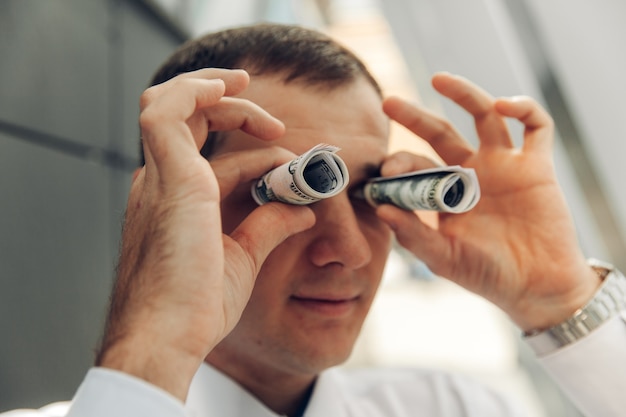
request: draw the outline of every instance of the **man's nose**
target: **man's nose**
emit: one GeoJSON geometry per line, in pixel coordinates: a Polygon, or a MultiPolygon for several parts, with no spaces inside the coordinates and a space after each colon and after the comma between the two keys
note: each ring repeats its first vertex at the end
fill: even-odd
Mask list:
{"type": "Polygon", "coordinates": [[[321,267],[331,264],[338,264],[349,269],[358,269],[368,264],[372,258],[371,246],[362,228],[346,193],[319,202],[313,207],[316,217],[316,224],[312,231],[314,237],[308,248],[308,254],[311,261],[314,265],[321,267]]]}

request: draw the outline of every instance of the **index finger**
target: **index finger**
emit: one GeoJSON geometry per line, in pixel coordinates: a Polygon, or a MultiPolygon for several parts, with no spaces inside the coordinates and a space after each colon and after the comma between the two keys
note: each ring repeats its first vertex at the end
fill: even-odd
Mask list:
{"type": "Polygon", "coordinates": [[[201,157],[198,151],[206,141],[208,132],[216,130],[234,130],[239,129],[256,137],[268,140],[280,137],[284,131],[284,125],[259,106],[247,100],[228,97],[223,97],[225,89],[223,81],[214,79],[184,78],[160,93],[142,112],[140,119],[146,152],[146,163],[153,162],[158,171],[166,175],[172,175],[177,172],[184,173],[191,160],[201,157]]]}
{"type": "Polygon", "coordinates": [[[449,122],[441,117],[430,111],[416,106],[396,97],[388,97],[383,104],[383,109],[388,116],[428,142],[439,156],[447,163],[453,165],[462,164],[473,152],[473,148],[449,122]]]}
{"type": "Polygon", "coordinates": [[[140,99],[140,108],[143,109],[148,104],[162,94],[175,83],[179,83],[181,80],[194,79],[217,80],[223,80],[225,87],[224,96],[232,96],[240,93],[248,87],[250,80],[249,74],[245,70],[239,69],[234,70],[218,68],[204,68],[202,69],[179,74],[168,80],[152,86],[144,93],[140,99]]]}
{"type": "Polygon", "coordinates": [[[502,146],[510,148],[514,146],[505,121],[497,111],[494,106],[495,102],[495,98],[477,85],[462,77],[446,73],[438,73],[433,77],[432,82],[434,88],[441,94],[453,101],[469,113],[474,117],[476,129],[480,140],[481,146],[502,146]]]}
{"type": "Polygon", "coordinates": [[[196,144],[196,139],[187,123],[188,119],[194,114],[199,107],[206,107],[217,103],[224,93],[225,87],[222,80],[188,79],[150,100],[141,113],[139,119],[146,162],[146,175],[153,176],[153,166],[159,172],[161,177],[173,178],[185,172],[189,162],[198,157],[198,151],[204,142],[196,144]]]}

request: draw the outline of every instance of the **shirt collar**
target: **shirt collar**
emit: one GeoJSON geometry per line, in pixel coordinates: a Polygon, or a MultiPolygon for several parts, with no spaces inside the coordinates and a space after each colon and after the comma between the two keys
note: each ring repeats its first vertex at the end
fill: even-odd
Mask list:
{"type": "Polygon", "coordinates": [[[209,365],[203,363],[192,380],[186,404],[186,408],[190,417],[209,417],[213,416],[228,417],[279,417],[279,415],[270,410],[248,392],[227,376],[209,365]]]}
{"type": "Polygon", "coordinates": [[[330,416],[337,417],[348,417],[348,411],[347,406],[349,401],[346,401],[343,374],[337,369],[329,369],[320,374],[317,381],[307,408],[304,413],[304,417],[326,417],[330,416]]]}
{"type": "MultiPolygon", "coordinates": [[[[187,413],[191,417],[208,417],[217,415],[221,417],[280,417],[230,378],[208,364],[203,363],[192,380],[186,404],[187,413]]],[[[341,387],[342,383],[342,378],[336,370],[329,370],[322,373],[317,381],[308,406],[303,417],[326,417],[330,415],[334,417],[346,417],[347,413],[341,387]]]]}

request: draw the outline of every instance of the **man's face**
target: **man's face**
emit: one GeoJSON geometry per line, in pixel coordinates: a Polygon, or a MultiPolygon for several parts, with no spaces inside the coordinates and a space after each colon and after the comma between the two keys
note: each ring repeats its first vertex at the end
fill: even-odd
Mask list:
{"type": "MultiPolygon", "coordinates": [[[[206,360],[230,374],[248,374],[255,369],[265,374],[311,376],[330,366],[343,362],[349,355],[379,284],[390,247],[391,235],[389,228],[376,217],[374,210],[363,201],[351,198],[349,190],[371,176],[380,165],[387,151],[388,121],[382,110],[380,98],[370,84],[363,80],[326,92],[293,84],[286,85],[272,78],[252,78],[249,89],[239,96],[252,100],[286,124],[286,133],[281,139],[269,143],[254,139],[241,132],[230,133],[215,155],[265,146],[281,146],[299,155],[321,142],[341,147],[338,155],[346,162],[350,175],[350,187],[339,195],[310,205],[317,219],[314,228],[289,238],[272,252],[262,267],[250,300],[238,325],[206,360]]],[[[256,206],[250,195],[250,184],[245,184],[222,203],[224,231],[228,234],[256,206]]]]}

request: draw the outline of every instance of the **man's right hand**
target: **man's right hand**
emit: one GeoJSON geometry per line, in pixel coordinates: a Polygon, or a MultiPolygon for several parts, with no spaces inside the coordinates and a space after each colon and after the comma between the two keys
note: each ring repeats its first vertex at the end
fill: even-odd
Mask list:
{"type": "Polygon", "coordinates": [[[225,155],[211,165],[198,153],[210,131],[240,129],[253,136],[266,140],[279,138],[285,129],[282,123],[251,102],[233,97],[247,87],[249,78],[246,72],[239,70],[204,69],[178,76],[162,84],[150,88],[142,95],[140,121],[146,164],[136,175],[130,190],[116,281],[112,296],[110,312],[97,364],[134,375],[166,390],[184,401],[192,377],[206,355],[236,325],[251,293],[256,275],[268,254],[286,238],[313,225],[314,217],[309,208],[274,203],[255,208],[228,236],[222,233],[220,202],[240,184],[249,181],[294,157],[288,151],[270,148],[239,154],[225,155]]]}

